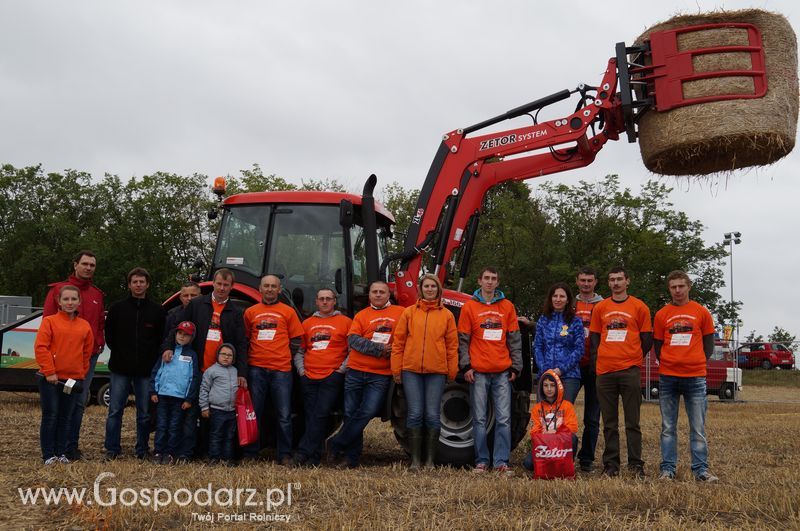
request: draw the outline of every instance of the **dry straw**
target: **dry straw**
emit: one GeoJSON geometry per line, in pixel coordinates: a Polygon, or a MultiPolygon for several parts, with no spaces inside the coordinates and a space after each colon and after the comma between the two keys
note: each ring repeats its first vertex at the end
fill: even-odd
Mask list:
{"type": "MultiPolygon", "coordinates": [[[[781,15],[760,10],[743,10],[678,16],[650,28],[637,38],[636,43],[640,44],[653,32],[702,24],[733,22],[754,24],[761,32],[765,54],[768,92],[763,98],[729,100],[686,106],[664,112],[646,112],[639,123],[639,142],[643,161],[650,171],[666,175],[701,175],[772,163],[788,154],[794,147],[798,113],[797,43],[795,34],[787,20],[781,15]]],[[[719,77],[683,83],[684,98],[725,94],[751,94],[755,91],[751,77],[719,77]]],[[[707,47],[748,44],[746,29],[725,28],[681,34],[678,39],[678,51],[707,47]]],[[[719,53],[694,56],[694,69],[698,72],[752,68],[749,53],[719,53]]]]}

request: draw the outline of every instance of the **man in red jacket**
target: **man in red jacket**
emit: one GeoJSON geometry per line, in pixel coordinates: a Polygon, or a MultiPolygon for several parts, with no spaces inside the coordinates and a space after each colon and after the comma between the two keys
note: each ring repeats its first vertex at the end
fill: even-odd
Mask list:
{"type": "Polygon", "coordinates": [[[43,308],[43,317],[58,313],[58,297],[60,289],[65,285],[73,285],[80,290],[80,304],[78,308],[78,315],[89,322],[94,339],[94,345],[88,371],[85,376],[81,395],[77,402],[70,426],[70,431],[67,441],[65,456],[71,461],[80,460],[82,455],[78,445],[81,425],[87,399],[98,358],[104,347],[104,324],[105,320],[103,292],[92,283],[96,267],[96,256],[91,250],[81,250],[75,256],[73,262],[74,272],[66,280],[48,285],[50,289],[45,298],[43,308]]]}

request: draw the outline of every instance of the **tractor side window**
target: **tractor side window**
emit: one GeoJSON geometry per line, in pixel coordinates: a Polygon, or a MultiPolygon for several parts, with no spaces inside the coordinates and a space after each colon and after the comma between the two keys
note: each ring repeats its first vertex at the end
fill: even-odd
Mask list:
{"type": "Polygon", "coordinates": [[[263,265],[269,210],[262,205],[254,206],[233,207],[225,215],[219,238],[216,256],[215,267],[219,268],[223,267],[247,272],[255,276],[260,277],[263,265]]]}
{"type": "MultiPolygon", "coordinates": [[[[290,298],[305,317],[311,315],[316,310],[315,301],[317,291],[322,287],[336,289],[336,277],[344,278],[345,270],[344,237],[342,228],[339,222],[339,206],[307,205],[281,205],[274,210],[274,229],[266,272],[282,276],[282,287],[286,290],[285,295],[290,298]]],[[[347,299],[343,289],[338,295],[338,303],[343,309],[347,299]]]]}
{"type": "Polygon", "coordinates": [[[363,227],[354,224],[350,229],[350,237],[352,249],[353,291],[354,297],[365,297],[368,295],[367,290],[368,283],[367,264],[364,242],[364,234],[363,227]]]}

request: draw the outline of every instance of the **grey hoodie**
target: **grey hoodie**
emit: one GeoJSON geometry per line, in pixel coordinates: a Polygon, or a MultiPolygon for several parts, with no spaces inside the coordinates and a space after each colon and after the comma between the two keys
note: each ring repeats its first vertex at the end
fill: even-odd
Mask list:
{"type": "Polygon", "coordinates": [[[199,400],[199,406],[201,411],[209,408],[226,411],[235,411],[236,407],[235,402],[238,389],[238,375],[236,367],[232,364],[226,368],[217,362],[206,370],[203,375],[200,387],[199,400]]]}

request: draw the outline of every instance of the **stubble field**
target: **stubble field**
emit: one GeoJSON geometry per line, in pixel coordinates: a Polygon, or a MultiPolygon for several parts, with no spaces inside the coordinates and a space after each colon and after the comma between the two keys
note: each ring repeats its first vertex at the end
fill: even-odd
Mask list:
{"type": "MultiPolygon", "coordinates": [[[[722,403],[710,396],[707,426],[712,470],[721,478],[717,485],[697,484],[690,477],[685,417],[679,421],[680,450],[678,480],[670,484],[658,481],[660,415],[657,403],[643,403],[642,420],[647,478],[640,481],[624,474],[614,480],[580,472],[575,481],[531,481],[520,466],[524,450],[521,444],[512,455],[517,477],[507,478],[490,473],[479,477],[468,470],[445,468],[415,474],[408,472],[406,458],[387,425],[374,420],[366,432],[363,466],[357,470],[289,469],[267,462],[231,468],[198,464],[164,467],[128,457],[111,463],[101,462],[105,410],[95,405],[88,408],[81,442],[88,459],[78,463],[45,467],[40,464],[38,438],[39,412],[37,395],[1,393],[0,453],[0,503],[6,508],[0,515],[0,528],[51,529],[108,529],[220,528],[259,525],[299,528],[609,529],[628,528],[684,529],[689,528],[800,528],[800,400],[795,388],[749,387],[742,396],[746,403],[722,403]],[[23,504],[19,490],[42,487],[87,489],[83,503],[23,504]],[[172,502],[157,508],[147,497],[166,501],[172,496],[172,502]],[[207,506],[205,490],[221,504],[207,506]],[[289,522],[263,522],[267,518],[288,518],[289,522]],[[766,402],[774,397],[785,401],[780,403],[766,402]],[[114,492],[118,503],[110,505],[114,492]],[[94,497],[95,483],[100,497],[94,497]]],[[[130,407],[125,414],[123,448],[131,453],[135,411],[130,407]]],[[[581,419],[582,399],[576,406],[581,419]]]]}

